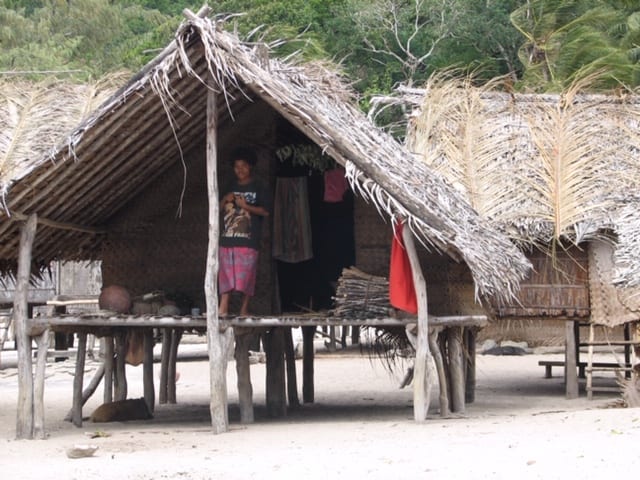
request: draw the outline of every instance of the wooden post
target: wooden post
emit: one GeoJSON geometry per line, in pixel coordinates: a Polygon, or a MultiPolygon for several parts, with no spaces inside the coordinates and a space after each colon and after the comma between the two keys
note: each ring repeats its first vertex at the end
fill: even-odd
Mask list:
{"type": "Polygon", "coordinates": [[[126,352],[126,347],[125,332],[119,332],[115,337],[116,352],[115,365],[115,379],[114,398],[116,401],[125,400],[127,397],[127,391],[126,368],[125,362],[126,352]]]}
{"type": "Polygon", "coordinates": [[[167,403],[173,404],[177,403],[176,387],[177,369],[177,361],[178,349],[182,334],[182,330],[176,329],[172,329],[170,349],[167,373],[167,403]]]}
{"type": "Polygon", "coordinates": [[[576,343],[574,329],[574,321],[568,319],[565,323],[565,381],[566,399],[573,399],[578,398],[578,381],[577,372],[576,343]]]}
{"type": "Polygon", "coordinates": [[[37,341],[38,349],[36,367],[34,391],[34,438],[45,439],[44,414],[44,395],[45,373],[46,368],[47,352],[49,345],[49,329],[45,329],[43,333],[37,337],[37,341]]]}
{"type": "Polygon", "coordinates": [[[33,384],[31,338],[27,332],[28,302],[28,290],[32,259],[32,249],[37,227],[37,214],[29,217],[26,223],[22,226],[19,250],[18,268],[13,310],[13,317],[15,328],[18,359],[18,400],[16,424],[16,439],[32,439],[34,433],[33,426],[33,384]]]}
{"type": "Polygon", "coordinates": [[[300,402],[298,396],[297,387],[296,361],[292,335],[292,328],[290,327],[284,331],[285,350],[286,370],[287,397],[290,408],[296,408],[300,406],[300,402]]]}
{"type": "Polygon", "coordinates": [[[169,360],[171,348],[171,344],[172,330],[168,328],[164,328],[162,331],[161,363],[159,387],[159,404],[167,404],[168,380],[168,376],[169,360]]]}
{"type": "Polygon", "coordinates": [[[83,382],[87,340],[87,335],[84,331],[80,333],[78,333],[78,345],[77,349],[76,362],[73,385],[72,422],[76,427],[82,427],[82,398],[83,382]]]}
{"type": "Polygon", "coordinates": [[[266,362],[266,392],[267,412],[270,417],[282,417],[286,415],[285,376],[284,345],[284,336],[283,327],[274,327],[268,331],[265,338],[266,362]]]}
{"type": "Polygon", "coordinates": [[[233,328],[222,331],[218,315],[218,290],[217,286],[218,272],[219,212],[219,198],[217,178],[217,95],[212,86],[207,91],[207,129],[206,152],[206,166],[209,212],[208,246],[204,287],[205,292],[207,315],[207,334],[210,377],[210,409],[213,434],[223,433],[228,430],[227,388],[226,381],[227,358],[229,349],[233,341],[233,328]]]}
{"type": "Polygon", "coordinates": [[[144,334],[144,345],[143,374],[143,384],[144,398],[151,413],[153,413],[155,408],[155,397],[153,373],[153,366],[154,362],[153,355],[154,342],[152,329],[145,329],[144,334]]]}
{"type": "Polygon", "coordinates": [[[235,340],[235,354],[237,378],[241,423],[251,423],[254,421],[253,394],[250,372],[249,353],[250,344],[252,339],[252,333],[241,328],[234,329],[235,340]]]}
{"type": "Polygon", "coordinates": [[[109,403],[113,401],[114,356],[114,339],[110,336],[103,337],[104,349],[104,382],[103,403],[109,403]]]}
{"type": "Polygon", "coordinates": [[[302,389],[303,393],[303,403],[314,403],[314,342],[316,327],[314,326],[310,326],[308,327],[302,327],[303,337],[303,385],[302,389]]]}
{"type": "MultiPolygon", "coordinates": [[[[81,399],[81,405],[83,406],[95,391],[103,378],[105,373],[105,367],[103,363],[98,369],[95,373],[92,379],[89,383],[86,388],[83,389],[81,399]]],[[[68,413],[65,417],[65,421],[72,421],[73,417],[74,407],[72,406],[68,413]]]]}
{"type": "Polygon", "coordinates": [[[430,350],[433,356],[439,382],[439,399],[440,413],[441,417],[446,417],[450,415],[449,396],[449,384],[448,377],[446,373],[445,363],[438,342],[438,337],[441,330],[440,328],[431,328],[429,332],[429,342],[430,350]]]}
{"type": "Polygon", "coordinates": [[[409,226],[405,223],[402,230],[402,238],[410,261],[413,279],[417,297],[418,309],[418,329],[416,355],[414,367],[413,393],[414,409],[414,419],[419,422],[425,421],[427,416],[431,393],[431,385],[429,371],[432,359],[429,351],[428,328],[428,309],[426,283],[423,275],[415,245],[409,226]]]}
{"type": "Polygon", "coordinates": [[[360,326],[355,326],[355,325],[351,327],[351,341],[352,345],[356,345],[360,343],[360,326]]]}
{"type": "Polygon", "coordinates": [[[447,327],[448,339],[448,349],[451,380],[451,403],[453,412],[464,412],[465,408],[465,386],[464,363],[463,340],[463,327],[447,327]]]}
{"type": "Polygon", "coordinates": [[[477,332],[476,327],[465,327],[464,332],[464,343],[466,355],[465,384],[465,401],[467,404],[475,402],[476,370],[476,336],[477,332]]]}

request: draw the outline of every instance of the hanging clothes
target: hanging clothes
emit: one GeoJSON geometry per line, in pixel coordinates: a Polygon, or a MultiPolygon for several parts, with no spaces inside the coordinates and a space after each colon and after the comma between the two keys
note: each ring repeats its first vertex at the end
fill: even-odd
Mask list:
{"type": "Polygon", "coordinates": [[[417,299],[409,257],[405,248],[402,236],[403,227],[403,223],[397,222],[394,227],[394,234],[391,249],[389,281],[389,297],[391,305],[396,308],[406,311],[412,314],[417,314],[418,310],[417,303],[417,299]]]}
{"type": "Polygon", "coordinates": [[[296,263],[310,260],[313,256],[311,226],[308,196],[307,177],[277,177],[274,198],[272,253],[274,259],[290,263],[296,263]]]}
{"type": "Polygon", "coordinates": [[[345,169],[341,166],[324,172],[324,201],[330,203],[335,203],[343,201],[344,195],[348,188],[348,182],[345,176],[345,169]]]}

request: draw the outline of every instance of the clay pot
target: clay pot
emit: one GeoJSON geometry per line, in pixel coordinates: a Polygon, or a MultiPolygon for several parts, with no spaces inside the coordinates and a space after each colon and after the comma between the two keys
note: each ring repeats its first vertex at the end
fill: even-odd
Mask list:
{"type": "Polygon", "coordinates": [[[120,313],[128,313],[132,306],[132,302],[130,294],[124,287],[117,285],[112,285],[102,289],[99,299],[99,305],[100,309],[108,310],[120,313]]]}

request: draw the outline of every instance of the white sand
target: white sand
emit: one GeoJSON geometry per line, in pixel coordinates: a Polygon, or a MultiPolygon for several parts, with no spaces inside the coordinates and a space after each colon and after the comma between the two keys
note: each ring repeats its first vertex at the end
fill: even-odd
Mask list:
{"type": "MultiPolygon", "coordinates": [[[[565,400],[561,369],[554,369],[555,378],[545,379],[537,360],[561,356],[478,357],[476,400],[460,418],[441,419],[437,412],[437,388],[434,392],[429,421],[419,425],[412,420],[411,389],[397,389],[401,374],[392,377],[379,362],[362,355],[319,355],[316,361],[316,402],[277,420],[266,418],[264,406],[264,364],[252,365],[256,422],[250,425],[239,424],[234,362],[229,363],[230,432],[216,436],[210,433],[208,414],[208,364],[204,362],[179,362],[178,405],[157,405],[155,420],[123,423],[97,424],[87,423],[79,429],[61,420],[71,405],[72,362],[49,364],[45,398],[48,440],[15,440],[17,385],[16,368],[0,370],[0,470],[2,479],[160,479],[337,478],[508,478],[611,478],[617,475],[632,476],[640,461],[635,445],[640,438],[640,409],[602,408],[613,404],[618,396],[601,394],[589,402],[582,391],[578,400],[565,400]],[[64,451],[75,445],[91,443],[100,447],[92,458],[68,459],[64,451]],[[106,432],[109,437],[90,439],[86,434],[98,431],[106,432]]],[[[129,398],[142,396],[142,367],[128,368],[129,398]]],[[[102,394],[100,387],[83,411],[86,416],[101,402],[102,394]]]]}

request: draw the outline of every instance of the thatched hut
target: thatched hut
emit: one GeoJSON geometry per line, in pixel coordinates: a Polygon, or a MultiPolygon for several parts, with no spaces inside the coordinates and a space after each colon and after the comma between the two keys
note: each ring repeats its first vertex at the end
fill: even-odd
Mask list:
{"type": "MultiPolygon", "coordinates": [[[[354,103],[350,92],[338,75],[319,65],[305,65],[268,57],[268,45],[245,43],[223,29],[221,22],[207,18],[205,8],[197,16],[189,12],[169,47],[94,111],[47,155],[26,155],[14,169],[3,168],[1,177],[0,264],[3,270],[16,272],[23,289],[30,270],[46,267],[52,260],[101,259],[104,284],[124,284],[135,296],[157,290],[178,290],[206,315],[155,318],[148,315],[81,318],[50,318],[23,326],[21,349],[29,350],[28,334],[39,335],[46,328],[71,328],[83,335],[91,328],[112,336],[121,328],[175,327],[207,329],[211,370],[211,412],[214,431],[224,431],[227,427],[225,375],[227,352],[233,337],[231,327],[269,327],[271,345],[280,342],[275,333],[279,326],[315,326],[350,320],[281,315],[278,277],[271,254],[271,237],[267,233],[263,243],[254,317],[219,319],[217,301],[218,183],[226,183],[232,172],[224,160],[236,145],[250,145],[258,151],[257,173],[272,186],[283,166],[276,154],[280,148],[302,144],[315,148],[342,167],[356,196],[353,206],[335,207],[334,215],[351,219],[355,234],[332,246],[327,256],[339,250],[356,250],[355,264],[367,272],[386,267],[391,230],[382,217],[405,220],[407,237],[412,232],[424,246],[464,265],[472,282],[471,297],[510,299],[529,267],[528,261],[506,237],[488,225],[444,179],[365,118],[354,103]]],[[[248,364],[238,359],[243,421],[252,419],[248,364]]],[[[281,410],[285,384],[278,357],[267,372],[283,380],[268,395],[281,410]]],[[[293,270],[299,285],[324,272],[311,269],[293,270]]],[[[77,370],[73,404],[81,408],[81,370],[77,370]]],[[[16,295],[16,314],[24,315],[24,294],[16,295]]],[[[401,324],[397,319],[372,319],[360,323],[401,324]]],[[[30,427],[23,414],[18,427],[28,437],[30,427]]],[[[20,374],[29,389],[30,364],[20,374]]],[[[305,164],[304,175],[317,175],[305,164]]],[[[20,405],[29,413],[28,399],[20,405]]],[[[331,216],[323,224],[330,229],[331,216]]]]}
{"type": "MultiPolygon", "coordinates": [[[[640,277],[640,263],[637,256],[640,225],[637,191],[640,186],[638,159],[640,152],[640,97],[631,94],[613,95],[583,94],[578,84],[561,95],[522,94],[499,92],[491,84],[479,89],[467,81],[434,76],[423,89],[400,91],[400,102],[414,106],[407,130],[407,145],[429,166],[447,178],[480,215],[519,244],[533,264],[532,274],[522,283],[519,294],[510,302],[491,302],[492,313],[498,319],[555,319],[568,320],[567,348],[572,351],[575,338],[579,344],[579,325],[584,322],[612,327],[640,321],[640,307],[637,287],[640,277]]],[[[634,341],[627,338],[623,342],[627,347],[634,341]]]]}

